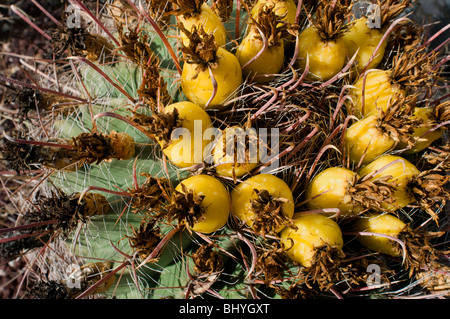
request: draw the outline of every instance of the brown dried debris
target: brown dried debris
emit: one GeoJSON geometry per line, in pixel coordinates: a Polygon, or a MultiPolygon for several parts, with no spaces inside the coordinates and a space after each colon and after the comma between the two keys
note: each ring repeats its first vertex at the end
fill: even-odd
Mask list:
{"type": "Polygon", "coordinates": [[[404,229],[398,236],[399,239],[404,242],[406,248],[405,252],[399,243],[393,242],[395,249],[401,254],[405,253],[404,266],[406,270],[409,270],[409,276],[411,277],[416,273],[420,272],[423,267],[432,266],[439,260],[440,256],[443,252],[436,250],[430,242],[430,240],[437,238],[446,233],[444,231],[434,232],[430,232],[423,230],[412,230],[404,229]]]}
{"type": "Polygon", "coordinates": [[[295,228],[293,220],[286,215],[283,209],[283,204],[288,201],[286,199],[272,196],[267,190],[260,190],[254,189],[254,191],[257,195],[257,199],[252,199],[250,203],[250,209],[254,214],[254,218],[252,226],[253,230],[263,235],[268,234],[275,234],[278,228],[283,225],[289,227],[295,228]]]}
{"type": "Polygon", "coordinates": [[[389,102],[389,106],[384,113],[380,108],[377,125],[383,132],[387,132],[392,139],[397,143],[403,143],[411,147],[416,143],[413,136],[415,129],[424,125],[428,125],[428,123],[423,123],[423,120],[414,116],[415,107],[417,99],[416,94],[405,96],[401,94],[395,94],[389,102]]]}
{"type": "Polygon", "coordinates": [[[83,56],[93,62],[99,61],[103,63],[109,63],[115,61],[114,45],[111,43],[104,37],[100,35],[90,33],[86,30],[89,26],[83,27],[76,27],[68,28],[64,20],[61,27],[55,28],[50,30],[50,34],[52,38],[50,41],[53,47],[53,53],[58,56],[62,55],[67,50],[71,56],[83,56]]]}
{"type": "Polygon", "coordinates": [[[131,119],[135,123],[145,129],[147,135],[158,140],[163,142],[166,146],[170,143],[173,130],[181,126],[183,121],[179,116],[178,110],[175,107],[172,113],[161,113],[154,110],[151,115],[142,114],[142,113],[133,112],[131,119]]]}
{"type": "Polygon", "coordinates": [[[445,171],[449,171],[450,169],[450,143],[448,142],[444,145],[439,148],[435,148],[431,149],[431,151],[423,155],[423,157],[422,157],[425,161],[425,166],[430,169],[437,169],[435,168],[441,169],[445,171]]]}
{"type": "Polygon", "coordinates": [[[166,217],[168,221],[172,221],[176,220],[180,224],[186,224],[191,227],[196,223],[204,220],[204,216],[203,213],[204,209],[201,205],[205,196],[196,195],[194,191],[189,189],[183,184],[181,184],[182,188],[181,192],[174,190],[171,197],[171,203],[165,206],[161,212],[158,217],[166,217]]]}
{"type": "Polygon", "coordinates": [[[121,46],[115,49],[117,52],[122,51],[129,60],[136,64],[141,68],[142,76],[142,82],[140,86],[137,90],[139,97],[144,98],[148,104],[157,104],[157,100],[167,104],[171,102],[171,98],[167,90],[167,85],[160,73],[160,60],[150,47],[148,36],[140,31],[137,26],[124,33],[122,24],[117,23],[117,27],[119,34],[119,38],[121,46]]]}
{"type": "Polygon", "coordinates": [[[438,70],[433,70],[436,63],[437,53],[435,52],[427,52],[425,47],[419,46],[410,46],[399,52],[393,57],[392,67],[390,74],[392,81],[399,84],[403,87],[411,90],[428,85],[438,78],[438,70]]]}
{"type": "MultiPolygon", "coordinates": [[[[130,242],[130,246],[135,250],[141,260],[146,260],[148,256],[152,253],[160,241],[162,237],[159,226],[157,224],[157,220],[153,218],[149,219],[143,218],[138,230],[135,227],[131,226],[133,232],[133,236],[127,236],[130,242]]],[[[153,262],[156,260],[151,260],[148,262],[153,262]]]]}
{"type": "Polygon", "coordinates": [[[324,244],[323,246],[317,247],[310,266],[302,271],[306,274],[305,283],[308,288],[312,288],[312,284],[317,284],[319,289],[322,291],[327,291],[338,282],[342,279],[341,274],[341,262],[345,256],[344,252],[340,248],[332,247],[328,244],[324,244]]]}
{"type": "Polygon", "coordinates": [[[450,176],[443,169],[433,169],[431,170],[422,171],[420,174],[413,178],[409,186],[419,206],[433,218],[437,223],[439,218],[437,213],[441,210],[440,205],[445,206],[447,201],[450,197],[450,193],[448,188],[448,184],[450,181],[450,176]]]}
{"type": "Polygon", "coordinates": [[[74,158],[82,161],[87,164],[91,164],[94,163],[98,164],[104,160],[110,159],[111,155],[113,151],[112,146],[109,139],[106,135],[94,132],[92,133],[82,133],[74,138],[73,136],[71,143],[75,151],[74,158]]]}
{"type": "MultiPolygon", "coordinates": [[[[6,162],[5,166],[9,169],[13,170],[20,174],[25,171],[31,170],[31,166],[36,163],[40,163],[39,159],[41,158],[40,149],[38,146],[28,144],[16,143],[12,142],[5,138],[3,138],[0,145],[0,150],[1,160],[6,162]]],[[[24,138],[24,133],[14,131],[12,137],[17,138],[24,138]]]]}
{"type": "Polygon", "coordinates": [[[343,4],[339,1],[334,1],[320,0],[315,9],[315,16],[313,17],[307,12],[308,18],[312,24],[318,31],[321,38],[325,41],[334,40],[340,36],[350,28],[351,23],[348,23],[348,19],[351,15],[352,5],[347,5],[343,4]]]}
{"type": "Polygon", "coordinates": [[[262,273],[264,278],[263,279],[267,286],[274,287],[273,283],[271,283],[275,280],[282,279],[285,271],[289,269],[288,265],[289,259],[286,254],[284,249],[276,242],[268,249],[262,249],[262,247],[258,253],[258,257],[256,265],[256,271],[262,273]]]}
{"type": "Polygon", "coordinates": [[[133,138],[125,133],[117,133],[112,131],[108,134],[98,133],[96,132],[82,133],[77,136],[72,138],[70,142],[73,148],[72,150],[68,150],[67,155],[79,164],[91,164],[95,163],[98,164],[104,161],[109,161],[113,159],[118,159],[118,160],[131,158],[134,154],[135,150],[135,146],[133,138]]]}
{"type": "Polygon", "coordinates": [[[191,31],[186,29],[183,24],[179,24],[180,31],[185,33],[189,41],[188,47],[183,44],[181,49],[185,57],[182,59],[187,63],[194,64],[198,64],[197,71],[204,71],[208,69],[208,67],[214,68],[217,67],[217,52],[218,48],[213,34],[206,33],[202,25],[199,29],[195,26],[193,26],[191,31]]]}
{"type": "MultiPolygon", "coordinates": [[[[261,32],[264,36],[268,43],[268,47],[276,46],[280,45],[279,41],[283,36],[284,32],[286,32],[287,25],[283,18],[285,16],[280,16],[275,13],[274,7],[265,6],[261,6],[257,14],[256,20],[251,15],[250,17],[251,21],[250,22],[251,27],[255,28],[261,32]]],[[[263,38],[258,34],[255,38],[263,42],[263,38]]]]}
{"type": "Polygon", "coordinates": [[[184,18],[190,18],[190,17],[198,15],[201,11],[201,6],[207,1],[203,0],[169,0],[176,9],[169,13],[179,15],[183,15],[184,18]]]}
{"type": "Polygon", "coordinates": [[[212,242],[201,246],[192,254],[192,258],[194,262],[194,268],[197,273],[202,274],[210,274],[222,271],[223,263],[221,255],[217,252],[218,245],[212,242]]]}
{"type": "Polygon", "coordinates": [[[140,186],[136,188],[129,188],[128,192],[132,197],[132,205],[135,212],[140,212],[143,210],[152,211],[160,209],[167,199],[166,190],[169,189],[169,181],[164,178],[158,178],[154,177],[147,173],[141,173],[141,176],[145,176],[146,178],[145,182],[140,186]]]}
{"type": "Polygon", "coordinates": [[[392,195],[396,188],[395,182],[390,181],[393,177],[390,175],[385,176],[372,180],[366,180],[364,176],[359,178],[355,175],[352,183],[348,186],[347,191],[353,206],[359,206],[367,210],[372,209],[381,210],[384,202],[393,205],[397,203],[392,195]]]}
{"type": "Polygon", "coordinates": [[[226,22],[230,19],[233,9],[233,0],[214,0],[212,7],[212,9],[216,14],[222,22],[226,22]]]}
{"type": "Polygon", "coordinates": [[[450,296],[450,267],[441,263],[437,263],[427,269],[417,272],[415,277],[419,282],[422,287],[434,293],[442,293],[446,295],[446,296],[450,296]]]}
{"type": "Polygon", "coordinates": [[[381,26],[383,27],[393,19],[399,15],[407,8],[411,6],[416,0],[377,0],[377,4],[380,8],[381,18],[381,26]]]}

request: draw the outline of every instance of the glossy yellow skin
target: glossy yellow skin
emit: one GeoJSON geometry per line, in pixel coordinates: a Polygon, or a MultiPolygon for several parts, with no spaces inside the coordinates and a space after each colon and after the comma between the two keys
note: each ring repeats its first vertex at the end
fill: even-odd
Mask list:
{"type": "Polygon", "coordinates": [[[347,189],[349,185],[355,177],[356,173],[343,167],[330,167],[317,174],[311,181],[306,189],[305,198],[310,201],[306,204],[308,209],[312,210],[328,208],[338,208],[342,215],[351,215],[361,211],[361,207],[351,205],[350,198],[347,194],[347,189]]]}
{"type": "MultiPolygon", "coordinates": [[[[253,189],[262,190],[266,190],[274,197],[282,198],[287,200],[282,206],[283,210],[287,217],[291,218],[294,213],[294,201],[292,193],[288,185],[281,179],[275,176],[268,174],[259,174],[249,178],[236,186],[231,192],[232,211],[235,216],[250,227],[253,225],[254,214],[251,210],[251,200],[257,199],[257,196],[253,189]]],[[[282,224],[275,232],[280,232],[284,227],[282,224]]]]}
{"type": "MultiPolygon", "coordinates": [[[[374,213],[358,218],[356,222],[356,226],[358,231],[377,233],[397,237],[402,230],[406,228],[406,224],[396,217],[390,214],[384,213],[374,213]]],[[[392,242],[389,238],[378,236],[367,236],[358,236],[357,238],[360,243],[371,250],[392,256],[400,256],[403,252],[395,250],[392,242]]]]}
{"type": "Polygon", "coordinates": [[[341,230],[339,226],[336,222],[322,214],[309,214],[296,218],[293,225],[297,226],[297,231],[290,227],[285,227],[280,234],[281,242],[285,246],[287,256],[304,267],[309,267],[312,265],[311,261],[316,249],[328,243],[331,247],[342,249],[343,245],[343,239],[341,230]]]}
{"type": "MultiPolygon", "coordinates": [[[[416,127],[412,136],[416,141],[413,146],[409,149],[403,152],[403,154],[412,154],[417,153],[423,150],[436,140],[442,137],[444,130],[440,129],[435,130],[428,133],[422,137],[422,135],[429,131],[432,128],[428,127],[416,127]]],[[[416,107],[414,113],[413,118],[418,118],[423,120],[423,123],[429,123],[433,115],[433,109],[426,107],[416,107]]],[[[405,149],[407,145],[403,143],[398,143],[396,148],[400,150],[405,149]]]]}
{"type": "Polygon", "coordinates": [[[163,141],[158,141],[169,161],[179,167],[188,167],[203,162],[204,158],[204,150],[211,140],[203,138],[203,134],[206,129],[212,126],[212,122],[208,113],[203,109],[197,105],[188,101],[183,101],[168,105],[163,112],[168,113],[172,113],[176,107],[179,114],[179,118],[183,119],[181,127],[189,131],[190,139],[181,136],[177,139],[172,140],[165,148],[163,141]],[[200,124],[197,128],[197,132],[195,129],[195,123],[200,124]],[[202,136],[196,136],[200,134],[202,136]]]}
{"type": "Polygon", "coordinates": [[[307,57],[309,57],[309,70],[308,77],[314,80],[325,81],[331,78],[341,71],[345,64],[346,54],[345,45],[341,37],[330,41],[324,41],[320,36],[316,28],[314,27],[308,27],[299,34],[299,44],[298,57],[296,61],[298,67],[304,70],[306,67],[307,57]]]}
{"type": "Polygon", "coordinates": [[[181,184],[185,185],[188,190],[193,190],[197,196],[205,196],[200,206],[204,209],[203,215],[205,219],[194,224],[194,226],[190,228],[195,231],[207,234],[221,229],[227,222],[230,214],[229,193],[223,184],[217,179],[208,175],[195,175],[184,180],[174,189],[182,193],[183,191],[181,184]]]}
{"type": "MultiPolygon", "coordinates": [[[[182,23],[187,30],[191,31],[194,25],[198,30],[202,26],[206,33],[210,34],[212,33],[214,34],[214,38],[218,46],[219,47],[223,47],[226,45],[227,33],[225,28],[223,24],[218,17],[206,3],[203,3],[201,7],[201,11],[199,14],[191,16],[188,18],[186,18],[181,15],[178,18],[180,23],[182,23]]],[[[189,41],[185,34],[181,31],[181,38],[184,45],[188,47],[189,41]]]]}
{"type": "MultiPolygon", "coordinates": [[[[235,163],[235,159],[233,154],[238,154],[237,150],[226,150],[226,140],[234,139],[235,134],[241,130],[241,132],[245,132],[245,130],[239,127],[234,126],[228,128],[223,131],[216,144],[213,151],[213,158],[216,172],[220,175],[228,177],[240,177],[252,171],[259,163],[258,156],[258,145],[254,146],[256,152],[247,149],[250,155],[254,155],[245,162],[240,163],[240,162],[235,163]]],[[[249,136],[252,141],[257,141],[257,134],[255,130],[249,130],[249,136]]],[[[236,160],[239,161],[241,157],[237,157],[236,160]]]]}
{"type": "Polygon", "coordinates": [[[384,34],[383,29],[369,28],[367,24],[367,20],[365,17],[357,19],[350,29],[342,35],[348,54],[348,58],[351,59],[357,52],[357,55],[354,64],[355,70],[360,74],[365,68],[370,69],[376,68],[384,57],[387,44],[386,40],[383,41],[373,60],[368,64],[371,58],[382,38],[384,34]]]}
{"type": "Polygon", "coordinates": [[[378,119],[376,115],[371,115],[354,123],[349,127],[347,129],[345,133],[345,139],[347,148],[348,148],[350,160],[358,164],[363,156],[362,164],[364,164],[372,161],[377,157],[383,154],[395,146],[395,142],[388,133],[377,127],[378,119]]]}
{"type": "MultiPolygon", "coordinates": [[[[218,86],[216,95],[212,101],[208,106],[209,109],[223,109],[223,104],[226,100],[234,98],[239,92],[238,89],[243,83],[242,72],[239,62],[235,56],[231,53],[220,47],[217,52],[217,67],[211,69],[218,86]]],[[[181,87],[188,100],[204,108],[213,94],[214,90],[211,77],[208,69],[197,73],[197,64],[184,63],[182,72],[181,87]]]]}
{"type": "Polygon", "coordinates": [[[296,12],[297,8],[293,0],[258,0],[252,9],[250,13],[255,20],[261,7],[261,6],[268,7],[273,7],[275,12],[279,16],[284,16],[282,19],[292,25],[295,21],[296,12]]]}
{"type": "MultiPolygon", "coordinates": [[[[256,75],[267,74],[278,74],[283,66],[284,58],[284,42],[281,38],[275,45],[267,47],[261,55],[242,70],[244,78],[249,77],[251,78],[256,75]]],[[[256,28],[252,28],[248,35],[246,36],[238,47],[236,52],[236,56],[241,66],[243,66],[260,52],[263,47],[263,41],[256,37],[260,37],[259,32],[256,28]]],[[[267,83],[274,77],[258,77],[253,80],[258,83],[267,83]]]]}
{"type": "Polygon", "coordinates": [[[353,100],[352,110],[348,110],[354,112],[354,115],[360,118],[379,114],[379,109],[386,111],[389,105],[389,102],[395,94],[405,95],[404,90],[398,85],[393,83],[389,77],[390,71],[382,70],[369,70],[364,74],[368,74],[365,80],[363,75],[352,85],[355,87],[350,90],[350,94],[353,100]],[[364,87],[364,97],[363,94],[363,85],[364,87]]]}
{"type": "Polygon", "coordinates": [[[409,161],[397,155],[383,155],[361,168],[358,172],[359,176],[364,176],[370,174],[383,168],[394,161],[401,160],[401,161],[391,165],[382,171],[376,174],[371,178],[372,180],[383,176],[391,175],[392,177],[391,181],[396,181],[397,187],[393,194],[395,200],[397,205],[393,205],[388,203],[382,203],[382,207],[388,212],[404,207],[415,201],[414,196],[409,189],[408,185],[412,178],[416,176],[421,172],[409,161]]]}

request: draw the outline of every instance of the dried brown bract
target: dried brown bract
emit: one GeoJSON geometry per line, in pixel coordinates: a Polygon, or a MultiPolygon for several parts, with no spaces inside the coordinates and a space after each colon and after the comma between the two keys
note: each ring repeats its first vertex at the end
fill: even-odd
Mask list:
{"type": "Polygon", "coordinates": [[[166,190],[170,189],[169,188],[169,181],[164,178],[156,178],[147,173],[142,173],[141,176],[145,176],[146,179],[142,185],[136,188],[129,188],[128,191],[132,198],[132,205],[135,212],[139,212],[143,210],[146,210],[150,212],[155,211],[160,209],[167,199],[166,190]]]}
{"type": "Polygon", "coordinates": [[[409,276],[411,277],[425,266],[431,266],[439,260],[441,252],[434,248],[430,241],[441,236],[446,233],[444,231],[438,232],[430,232],[423,230],[414,230],[404,229],[398,236],[399,239],[404,242],[407,251],[403,251],[403,247],[399,243],[393,242],[395,249],[401,254],[405,255],[404,265],[405,269],[409,270],[409,276]]]}
{"type": "Polygon", "coordinates": [[[441,205],[445,207],[447,201],[450,197],[450,193],[448,188],[450,180],[450,176],[443,169],[435,169],[423,171],[411,180],[410,188],[419,206],[433,218],[437,222],[439,218],[437,212],[441,211],[441,205]]]}
{"type": "Polygon", "coordinates": [[[181,32],[185,33],[189,40],[188,46],[183,45],[181,50],[185,56],[185,63],[198,64],[197,71],[204,71],[208,69],[208,67],[215,68],[217,61],[217,52],[218,48],[213,33],[209,34],[204,31],[203,27],[198,28],[195,26],[193,26],[191,31],[187,30],[181,23],[179,26],[181,32]]]}
{"type": "Polygon", "coordinates": [[[147,135],[160,141],[166,146],[170,143],[172,136],[173,130],[181,126],[183,120],[179,116],[178,110],[175,107],[173,113],[161,113],[154,110],[151,115],[142,114],[142,113],[133,112],[131,119],[134,122],[145,130],[147,135]]]}
{"type": "Polygon", "coordinates": [[[109,134],[98,133],[96,132],[84,133],[72,138],[71,143],[73,150],[70,151],[70,155],[74,160],[79,162],[79,164],[91,164],[95,163],[98,164],[104,161],[109,161],[113,159],[129,159],[134,155],[135,149],[134,141],[128,134],[122,133],[117,133],[113,131],[109,134]]]}
{"type": "Polygon", "coordinates": [[[71,56],[83,56],[93,62],[98,62],[107,63],[115,61],[114,45],[101,35],[93,34],[87,31],[88,26],[86,27],[68,27],[64,20],[61,27],[50,30],[52,39],[50,41],[53,47],[53,53],[58,56],[62,56],[67,49],[71,56]]]}
{"type": "Polygon", "coordinates": [[[414,116],[415,107],[417,99],[417,95],[411,95],[405,96],[401,94],[395,94],[389,102],[388,109],[384,112],[380,109],[378,119],[378,126],[382,131],[387,132],[392,139],[397,143],[401,143],[412,147],[415,143],[413,136],[415,129],[425,124],[421,118],[414,116]]]}
{"type": "Polygon", "coordinates": [[[213,3],[212,8],[222,22],[226,22],[229,20],[233,10],[233,0],[215,0],[213,3]]]}
{"type": "Polygon", "coordinates": [[[194,268],[197,273],[202,274],[210,274],[222,271],[223,263],[220,253],[218,253],[217,248],[218,246],[214,243],[209,243],[199,247],[193,254],[192,258],[194,262],[194,268]]]}
{"type": "Polygon", "coordinates": [[[434,67],[436,63],[437,53],[435,52],[427,52],[424,46],[410,46],[399,52],[393,57],[392,68],[390,75],[391,78],[394,82],[399,84],[408,89],[413,90],[419,87],[423,87],[438,79],[438,74],[434,67]]]}
{"type": "Polygon", "coordinates": [[[311,266],[302,271],[306,274],[305,284],[310,288],[312,288],[312,284],[317,284],[321,291],[327,291],[341,279],[341,267],[340,269],[341,262],[345,255],[341,249],[326,244],[316,248],[316,251],[313,257],[311,266]]]}
{"type": "MultiPolygon", "coordinates": [[[[157,220],[152,218],[151,219],[143,218],[138,230],[132,226],[133,236],[127,236],[130,242],[130,246],[136,251],[138,255],[141,260],[146,260],[148,256],[152,253],[160,241],[162,237],[160,230],[157,224],[157,220]]],[[[154,262],[156,260],[150,260],[150,262],[154,262]]]]}
{"type": "MultiPolygon", "coordinates": [[[[264,36],[268,43],[269,47],[280,45],[279,41],[283,36],[286,31],[287,27],[287,23],[283,20],[284,16],[280,16],[276,14],[273,7],[261,6],[256,18],[257,19],[253,19],[250,15],[251,20],[250,24],[252,28],[257,28],[264,36]]],[[[259,35],[254,37],[262,41],[263,41],[262,37],[259,35]]]]}
{"type": "Polygon", "coordinates": [[[256,199],[251,200],[250,209],[254,214],[254,218],[252,228],[257,232],[263,235],[268,234],[275,234],[277,230],[280,226],[295,227],[292,219],[286,215],[283,209],[283,204],[288,201],[283,198],[278,198],[273,196],[266,190],[261,190],[254,189],[254,191],[257,195],[256,199]]]}
{"type": "MultiPolygon", "coordinates": [[[[27,144],[16,143],[12,142],[5,138],[3,138],[0,145],[0,150],[1,160],[5,162],[6,167],[15,171],[19,174],[25,171],[30,170],[32,165],[40,162],[39,159],[41,158],[40,153],[39,147],[33,145],[27,144]]],[[[13,137],[18,138],[23,137],[23,134],[18,132],[13,132],[13,137]]]]}
{"type": "Polygon", "coordinates": [[[436,293],[443,294],[446,296],[450,296],[450,267],[440,263],[436,263],[435,265],[426,269],[420,271],[416,274],[415,278],[419,281],[419,285],[431,292],[436,293]]]}
{"type": "Polygon", "coordinates": [[[186,18],[187,18],[198,15],[201,11],[201,6],[207,1],[203,0],[169,0],[176,9],[171,13],[173,13],[177,15],[182,15],[186,18]]]}
{"type": "Polygon", "coordinates": [[[32,223],[44,221],[51,221],[55,219],[56,223],[43,226],[42,230],[47,231],[60,230],[64,233],[67,233],[75,228],[79,222],[86,223],[89,217],[96,215],[101,215],[107,212],[110,207],[108,202],[104,196],[100,194],[87,194],[80,200],[80,193],[74,193],[69,195],[58,189],[52,192],[50,197],[40,197],[34,205],[35,208],[26,214],[24,218],[28,223],[32,223]]]}
{"type": "Polygon", "coordinates": [[[344,5],[339,1],[334,1],[320,0],[317,5],[315,9],[315,14],[313,17],[308,13],[308,17],[310,21],[318,31],[321,38],[327,41],[336,39],[349,29],[352,23],[348,23],[348,19],[351,15],[351,5],[344,5]]]}
{"type": "Polygon", "coordinates": [[[201,205],[205,196],[200,196],[195,194],[194,190],[190,190],[182,183],[182,192],[174,190],[171,197],[171,203],[165,206],[163,211],[160,214],[160,216],[165,216],[170,221],[177,220],[178,224],[186,224],[191,227],[197,222],[204,220],[203,209],[201,205]]]}
{"type": "Polygon", "coordinates": [[[256,271],[260,272],[264,275],[264,279],[265,284],[273,287],[275,286],[271,283],[275,280],[282,279],[285,271],[289,269],[288,265],[289,259],[286,254],[284,249],[275,242],[269,249],[263,249],[262,247],[258,253],[258,257],[256,267],[256,271]]]}
{"type": "Polygon", "coordinates": [[[382,204],[388,203],[393,205],[397,204],[392,195],[396,188],[395,182],[391,182],[392,176],[388,175],[374,180],[367,180],[363,177],[359,178],[355,176],[353,182],[347,187],[347,194],[349,195],[349,199],[352,203],[352,205],[356,207],[360,206],[364,209],[382,209],[382,204]]]}

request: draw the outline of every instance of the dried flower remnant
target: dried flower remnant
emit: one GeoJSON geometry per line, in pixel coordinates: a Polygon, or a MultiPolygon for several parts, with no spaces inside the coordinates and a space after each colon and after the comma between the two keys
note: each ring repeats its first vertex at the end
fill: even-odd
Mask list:
{"type": "Polygon", "coordinates": [[[194,191],[189,189],[183,184],[181,184],[182,192],[174,190],[171,196],[171,203],[165,206],[163,210],[159,215],[167,218],[167,220],[172,221],[176,220],[180,225],[185,224],[192,228],[196,223],[204,220],[202,203],[204,196],[196,195],[194,191]]]}
{"type": "Polygon", "coordinates": [[[274,197],[266,189],[260,190],[254,190],[257,195],[256,199],[251,200],[250,205],[250,209],[255,216],[253,221],[252,228],[257,232],[263,235],[268,234],[275,234],[282,226],[295,227],[292,222],[292,219],[287,216],[284,211],[283,206],[289,200],[282,198],[274,197]]]}
{"type": "Polygon", "coordinates": [[[437,223],[439,218],[437,214],[441,211],[441,207],[445,207],[447,201],[450,197],[450,193],[448,189],[450,177],[443,169],[433,169],[429,170],[423,171],[412,179],[409,186],[419,206],[433,218],[437,223]]]}
{"type": "Polygon", "coordinates": [[[69,151],[70,155],[72,155],[74,160],[86,164],[100,163],[103,161],[109,161],[113,159],[128,159],[134,156],[135,150],[135,144],[133,138],[129,135],[125,133],[117,133],[113,131],[109,134],[97,133],[96,132],[88,133],[83,133],[71,139],[71,144],[74,149],[69,151]]]}
{"type": "Polygon", "coordinates": [[[233,0],[214,0],[212,8],[216,14],[222,22],[226,22],[230,19],[233,9],[233,0]]]}
{"type": "Polygon", "coordinates": [[[183,121],[179,116],[177,108],[174,108],[173,112],[166,113],[162,113],[154,110],[151,115],[147,115],[142,113],[134,112],[132,117],[130,119],[139,126],[143,128],[148,136],[162,142],[164,146],[167,146],[171,141],[172,134],[173,130],[177,128],[182,126],[183,121]]]}
{"type": "Polygon", "coordinates": [[[285,253],[284,249],[276,242],[266,249],[261,248],[258,254],[258,259],[256,265],[256,271],[262,273],[264,277],[263,279],[266,285],[270,285],[269,286],[274,288],[273,281],[282,279],[284,275],[284,272],[289,270],[288,264],[289,260],[285,253]]]}
{"type": "Polygon", "coordinates": [[[202,274],[210,274],[222,271],[223,263],[221,256],[217,251],[218,246],[214,243],[209,243],[199,247],[192,255],[192,258],[194,262],[194,268],[197,273],[202,274]]]}
{"type": "Polygon", "coordinates": [[[128,192],[132,198],[131,206],[132,205],[135,213],[145,210],[151,213],[160,209],[168,198],[167,197],[166,191],[169,190],[169,181],[164,178],[158,178],[154,177],[147,173],[141,173],[141,176],[145,176],[147,178],[142,185],[133,188],[129,188],[128,192]]]}
{"type": "Polygon", "coordinates": [[[116,57],[114,53],[114,45],[111,43],[103,36],[91,33],[87,31],[87,27],[73,27],[69,28],[66,23],[62,23],[60,27],[50,30],[52,39],[51,40],[53,47],[53,53],[58,56],[61,56],[65,53],[66,49],[71,56],[82,56],[93,62],[109,63],[115,61],[116,57]]]}
{"type": "MultiPolygon", "coordinates": [[[[136,251],[138,255],[141,260],[146,260],[148,256],[152,253],[160,241],[162,237],[160,229],[157,225],[157,220],[152,218],[153,219],[146,219],[144,218],[141,222],[139,229],[132,227],[133,235],[131,236],[127,236],[130,242],[130,246],[136,251]]],[[[150,260],[151,263],[155,260],[150,260]]]]}

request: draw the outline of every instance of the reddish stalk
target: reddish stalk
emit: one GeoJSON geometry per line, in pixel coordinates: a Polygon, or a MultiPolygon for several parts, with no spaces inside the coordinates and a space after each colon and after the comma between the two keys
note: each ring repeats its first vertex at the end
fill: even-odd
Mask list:
{"type": "Polygon", "coordinates": [[[136,103],[136,100],[127,92],[119,85],[116,83],[104,72],[96,65],[86,58],[82,57],[78,57],[72,56],[74,57],[68,57],[68,59],[71,59],[78,60],[87,64],[96,71],[105,79],[118,90],[130,100],[131,102],[136,103]]]}
{"type": "Polygon", "coordinates": [[[25,225],[15,226],[16,227],[11,227],[0,229],[0,234],[5,233],[31,228],[38,227],[45,225],[53,224],[57,222],[57,220],[47,220],[49,221],[45,221],[33,223],[25,225]]]}
{"type": "Polygon", "coordinates": [[[37,141],[20,139],[15,138],[11,137],[4,132],[3,133],[4,137],[8,140],[13,143],[26,144],[31,145],[44,146],[55,147],[67,149],[72,150],[74,149],[71,145],[48,142],[37,141]]]}
{"type": "Polygon", "coordinates": [[[47,34],[40,28],[35,24],[21,12],[20,13],[20,9],[14,5],[11,5],[10,7],[12,11],[16,14],[23,20],[37,31],[49,41],[51,40],[51,36],[47,34]]]}
{"type": "Polygon", "coordinates": [[[213,87],[213,92],[211,96],[207,102],[204,107],[205,109],[208,108],[211,103],[215,97],[217,93],[218,88],[218,84],[215,78],[211,68],[209,65],[208,68],[211,80],[213,87]]]}
{"type": "Polygon", "coordinates": [[[90,16],[96,23],[110,38],[117,46],[121,46],[119,42],[111,33],[98,19],[80,0],[69,0],[70,3],[77,5],[82,8],[82,10],[90,16]]]}
{"type": "Polygon", "coordinates": [[[138,125],[136,123],[129,119],[121,115],[117,114],[113,112],[103,112],[96,114],[93,118],[94,121],[99,118],[104,117],[112,117],[123,121],[131,126],[135,128],[144,134],[148,137],[152,139],[154,138],[154,137],[148,134],[145,130],[145,129],[138,125]]]}
{"type": "Polygon", "coordinates": [[[253,57],[242,66],[242,70],[243,70],[247,67],[253,62],[257,59],[267,50],[268,46],[269,46],[268,41],[264,34],[257,25],[256,27],[263,41],[263,46],[261,50],[253,57]]]}
{"type": "Polygon", "coordinates": [[[163,248],[172,238],[175,234],[183,228],[183,226],[179,226],[175,227],[166,234],[158,244],[152,252],[137,268],[138,269],[145,265],[148,262],[152,259],[156,257],[163,248]]]}
{"type": "Polygon", "coordinates": [[[56,24],[60,27],[62,26],[61,22],[60,22],[51,14],[44,8],[35,0],[31,0],[32,3],[42,12],[56,24]]]}
{"type": "Polygon", "coordinates": [[[100,280],[98,281],[82,293],[75,298],[76,299],[81,299],[88,295],[97,287],[112,276],[129,265],[129,261],[125,261],[119,266],[113,270],[100,280]]]}
{"type": "Polygon", "coordinates": [[[131,7],[139,14],[144,16],[152,26],[164,44],[172,58],[176,68],[180,76],[181,76],[182,72],[182,69],[179,63],[178,58],[170,44],[167,38],[161,30],[156,23],[147,12],[143,9],[142,4],[140,4],[139,10],[131,0],[126,0],[131,7]]]}
{"type": "Polygon", "coordinates": [[[394,236],[392,236],[380,233],[368,232],[362,231],[360,232],[354,232],[344,233],[347,235],[366,236],[376,236],[386,238],[393,241],[397,242],[402,248],[403,254],[402,252],[403,262],[406,260],[406,251],[407,251],[405,242],[394,236]]]}
{"type": "Polygon", "coordinates": [[[23,87],[40,91],[71,99],[76,100],[83,103],[87,103],[88,101],[84,99],[67,94],[52,90],[34,85],[30,84],[14,79],[13,79],[0,75],[0,81],[12,83],[20,86],[23,87]]]}
{"type": "Polygon", "coordinates": [[[239,239],[243,241],[250,249],[252,257],[252,263],[250,269],[251,270],[248,270],[246,278],[247,279],[251,276],[256,267],[258,257],[257,254],[256,249],[253,244],[249,241],[249,239],[244,236],[240,231],[237,231],[237,235],[239,239]]]}

